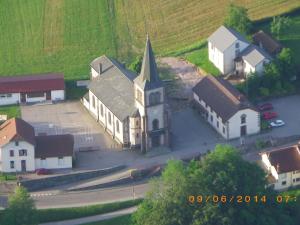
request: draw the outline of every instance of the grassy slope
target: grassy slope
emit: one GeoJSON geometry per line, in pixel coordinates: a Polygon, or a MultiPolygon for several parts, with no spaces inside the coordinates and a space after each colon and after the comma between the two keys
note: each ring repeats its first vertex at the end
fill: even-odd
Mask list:
{"type": "Polygon", "coordinates": [[[1,106],[0,109],[0,115],[8,115],[8,118],[19,117],[20,119],[21,115],[20,108],[18,105],[12,105],[10,106],[1,106]]]}
{"type": "MultiPolygon", "coordinates": [[[[125,61],[142,52],[145,39],[146,27],[152,38],[155,51],[160,54],[187,46],[205,38],[222,23],[226,6],[231,0],[220,0],[216,1],[206,0],[199,1],[195,0],[150,0],[146,1],[140,0],[0,0],[0,28],[1,32],[0,45],[0,74],[4,75],[59,71],[64,72],[68,80],[83,78],[87,78],[89,73],[89,64],[92,59],[102,54],[107,54],[125,61]]],[[[237,2],[246,6],[252,19],[259,19],[263,17],[279,14],[300,6],[300,2],[296,0],[283,1],[279,0],[241,0],[237,2]]]]}

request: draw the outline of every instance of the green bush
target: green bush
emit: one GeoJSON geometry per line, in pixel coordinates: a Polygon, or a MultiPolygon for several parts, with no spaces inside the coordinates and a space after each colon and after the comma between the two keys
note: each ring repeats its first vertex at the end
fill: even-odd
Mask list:
{"type": "Polygon", "coordinates": [[[48,222],[59,221],[84,217],[96,215],[111,212],[122,209],[130,207],[137,205],[142,202],[142,199],[137,199],[135,200],[131,200],[120,202],[116,202],[112,203],[95,205],[80,207],[65,208],[43,209],[38,210],[39,223],[43,223],[48,222]]]}
{"type": "Polygon", "coordinates": [[[268,88],[262,87],[260,88],[259,89],[259,93],[262,95],[260,96],[267,97],[270,95],[270,92],[268,88]]]}

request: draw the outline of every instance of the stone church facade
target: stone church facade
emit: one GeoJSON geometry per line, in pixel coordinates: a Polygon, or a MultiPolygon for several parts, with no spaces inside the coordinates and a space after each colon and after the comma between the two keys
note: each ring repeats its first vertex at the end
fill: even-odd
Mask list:
{"type": "Polygon", "coordinates": [[[131,71],[127,70],[123,65],[114,59],[104,55],[92,61],[91,66],[91,81],[88,87],[89,91],[83,98],[84,105],[92,115],[116,141],[124,147],[139,149],[144,152],[148,151],[153,148],[169,145],[169,114],[166,108],[166,104],[165,89],[158,73],[154,54],[151,45],[150,39],[147,37],[141,73],[137,75],[131,71]]]}

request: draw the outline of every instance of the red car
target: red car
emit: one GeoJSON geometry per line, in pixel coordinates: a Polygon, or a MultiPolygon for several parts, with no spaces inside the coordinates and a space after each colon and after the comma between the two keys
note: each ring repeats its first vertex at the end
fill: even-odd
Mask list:
{"type": "Polygon", "coordinates": [[[270,103],[267,103],[263,104],[259,106],[258,107],[259,110],[261,111],[272,110],[273,109],[273,105],[270,103]]]}
{"type": "Polygon", "coordinates": [[[42,169],[37,169],[36,172],[37,175],[47,175],[51,174],[51,171],[49,169],[41,168],[42,169]]]}
{"type": "Polygon", "coordinates": [[[264,118],[262,119],[269,120],[275,118],[278,116],[276,112],[264,112],[262,116],[264,118]]]}

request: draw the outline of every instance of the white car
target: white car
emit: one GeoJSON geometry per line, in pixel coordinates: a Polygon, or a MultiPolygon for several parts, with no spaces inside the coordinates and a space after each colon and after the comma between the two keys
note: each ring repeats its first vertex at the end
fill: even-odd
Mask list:
{"type": "Polygon", "coordinates": [[[272,127],[280,127],[285,125],[285,122],[281,120],[276,120],[270,123],[271,128],[272,127]]]}

